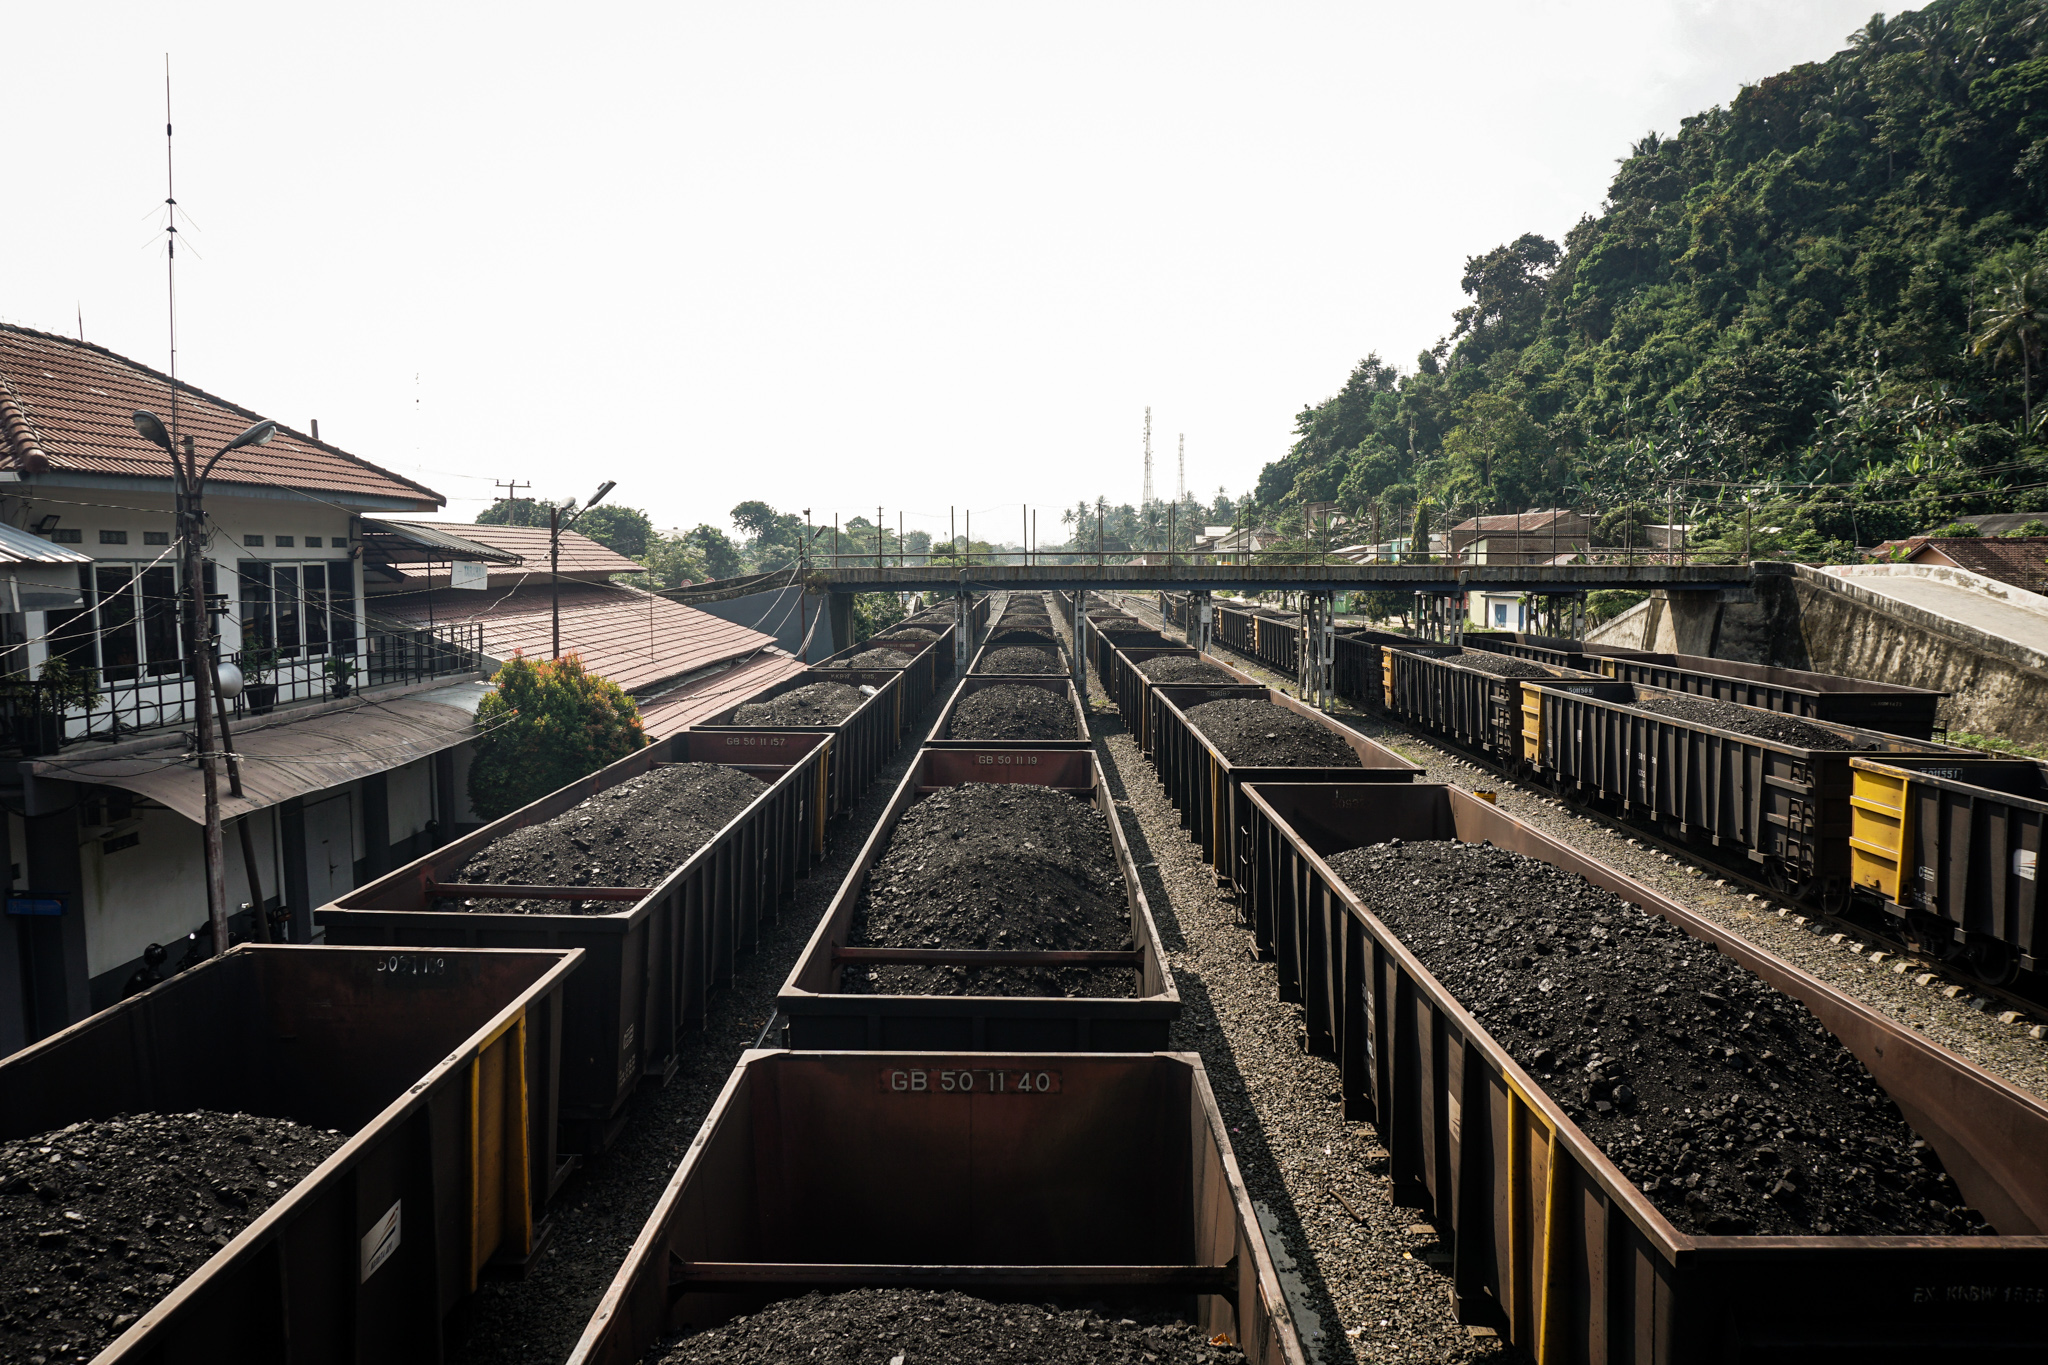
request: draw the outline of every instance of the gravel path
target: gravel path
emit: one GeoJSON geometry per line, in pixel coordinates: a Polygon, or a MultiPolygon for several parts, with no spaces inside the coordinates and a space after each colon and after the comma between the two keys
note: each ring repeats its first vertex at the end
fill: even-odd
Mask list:
{"type": "MultiPolygon", "coordinates": [[[[574,1174],[550,1208],[553,1237],[523,1282],[486,1281],[463,1306],[448,1355],[451,1365],[552,1365],[565,1359],[678,1165],[742,1052],[751,1046],[774,1014],[776,994],[918,749],[907,741],[844,823],[834,831],[829,857],[799,882],[793,902],[774,921],[762,925],[758,950],[738,960],[732,985],[712,998],[705,1030],[684,1045],[681,1069],[665,1088],[644,1087],[629,1105],[629,1120],[614,1145],[574,1174]]],[[[920,718],[928,730],[935,705],[920,718]]]]}
{"type": "MultiPolygon", "coordinates": [[[[1424,780],[1494,793],[1503,811],[1641,881],[1696,914],[1922,1034],[2008,1084],[2048,1102],[2048,1029],[1978,992],[1955,984],[1916,961],[1896,957],[1836,925],[1746,891],[1710,866],[1675,857],[1643,842],[1616,821],[1577,812],[1537,790],[1524,788],[1454,752],[1418,737],[1398,723],[1357,711],[1340,701],[1333,713],[1347,725],[1428,769],[1424,780]]],[[[1293,687],[1293,681],[1219,648],[1234,666],[1278,686],[1293,687]]]]}

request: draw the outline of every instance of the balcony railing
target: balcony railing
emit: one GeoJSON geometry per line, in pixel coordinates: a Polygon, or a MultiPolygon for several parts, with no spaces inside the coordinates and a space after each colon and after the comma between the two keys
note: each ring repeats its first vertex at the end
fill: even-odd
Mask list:
{"type": "MultiPolygon", "coordinates": [[[[10,747],[26,755],[52,754],[65,746],[90,741],[111,741],[151,730],[194,724],[191,660],[181,659],[57,677],[0,679],[0,748],[10,747]]],[[[484,667],[482,629],[474,624],[428,628],[370,627],[358,641],[358,653],[301,653],[287,659],[244,649],[221,656],[244,671],[244,692],[229,704],[231,717],[268,713],[277,706],[349,695],[355,691],[481,671],[484,667]]]]}

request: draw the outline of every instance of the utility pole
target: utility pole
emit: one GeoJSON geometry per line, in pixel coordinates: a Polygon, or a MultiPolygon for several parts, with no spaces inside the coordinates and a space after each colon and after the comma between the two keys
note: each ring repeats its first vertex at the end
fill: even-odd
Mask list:
{"type": "Polygon", "coordinates": [[[574,511],[566,521],[562,518],[560,505],[552,505],[550,509],[550,562],[552,641],[552,659],[561,659],[561,642],[559,596],[559,554],[561,533],[592,507],[596,506],[615,486],[615,481],[606,480],[582,507],[574,511]]]}
{"type": "Polygon", "coordinates": [[[223,954],[229,949],[229,936],[218,769],[219,743],[214,712],[212,669],[208,661],[213,648],[210,614],[204,590],[204,511],[198,483],[195,438],[188,434],[182,437],[182,461],[178,469],[178,503],[182,553],[187,590],[188,637],[193,643],[192,665],[198,754],[202,773],[203,799],[203,846],[213,955],[223,954]]]}
{"type": "Polygon", "coordinates": [[[504,500],[508,505],[508,516],[510,512],[510,506],[519,500],[518,493],[521,488],[530,489],[533,485],[529,482],[522,482],[514,480],[494,481],[494,487],[506,489],[504,500]]]}
{"type": "Polygon", "coordinates": [[[1185,499],[1185,433],[1180,433],[1178,439],[1178,455],[1176,497],[1175,501],[1177,505],[1185,499]]]}

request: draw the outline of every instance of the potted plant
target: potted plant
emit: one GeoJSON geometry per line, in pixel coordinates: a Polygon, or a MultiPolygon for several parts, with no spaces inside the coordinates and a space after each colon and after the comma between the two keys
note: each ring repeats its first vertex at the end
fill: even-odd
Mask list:
{"type": "Polygon", "coordinates": [[[267,680],[267,675],[276,667],[280,657],[275,648],[264,643],[242,650],[239,661],[244,677],[244,696],[249,712],[258,715],[268,714],[273,710],[280,690],[278,685],[267,680]]]}
{"type": "Polygon", "coordinates": [[[26,689],[27,695],[17,708],[17,740],[25,755],[33,756],[57,753],[63,741],[66,713],[73,709],[90,711],[101,699],[97,672],[91,669],[75,670],[67,659],[53,656],[45,662],[36,682],[26,689]]]}
{"type": "Polygon", "coordinates": [[[331,680],[331,694],[335,699],[346,698],[351,694],[352,686],[351,681],[355,668],[353,661],[343,656],[335,655],[327,658],[322,668],[331,680]]]}

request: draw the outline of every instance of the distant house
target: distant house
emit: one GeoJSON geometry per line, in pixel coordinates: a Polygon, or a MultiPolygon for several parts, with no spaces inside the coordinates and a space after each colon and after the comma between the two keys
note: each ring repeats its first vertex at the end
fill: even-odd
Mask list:
{"type": "Polygon", "coordinates": [[[2048,593],[2048,537],[2008,537],[2000,535],[1981,538],[1915,537],[1882,545],[1873,552],[1874,557],[1909,563],[1958,567],[2034,593],[2048,593]]]}
{"type": "Polygon", "coordinates": [[[1477,565],[1524,565],[1554,562],[1559,555],[1583,552],[1590,542],[1592,522],[1585,514],[1559,509],[1471,518],[1454,526],[1449,533],[1450,551],[1462,563],[1477,565]]]}

